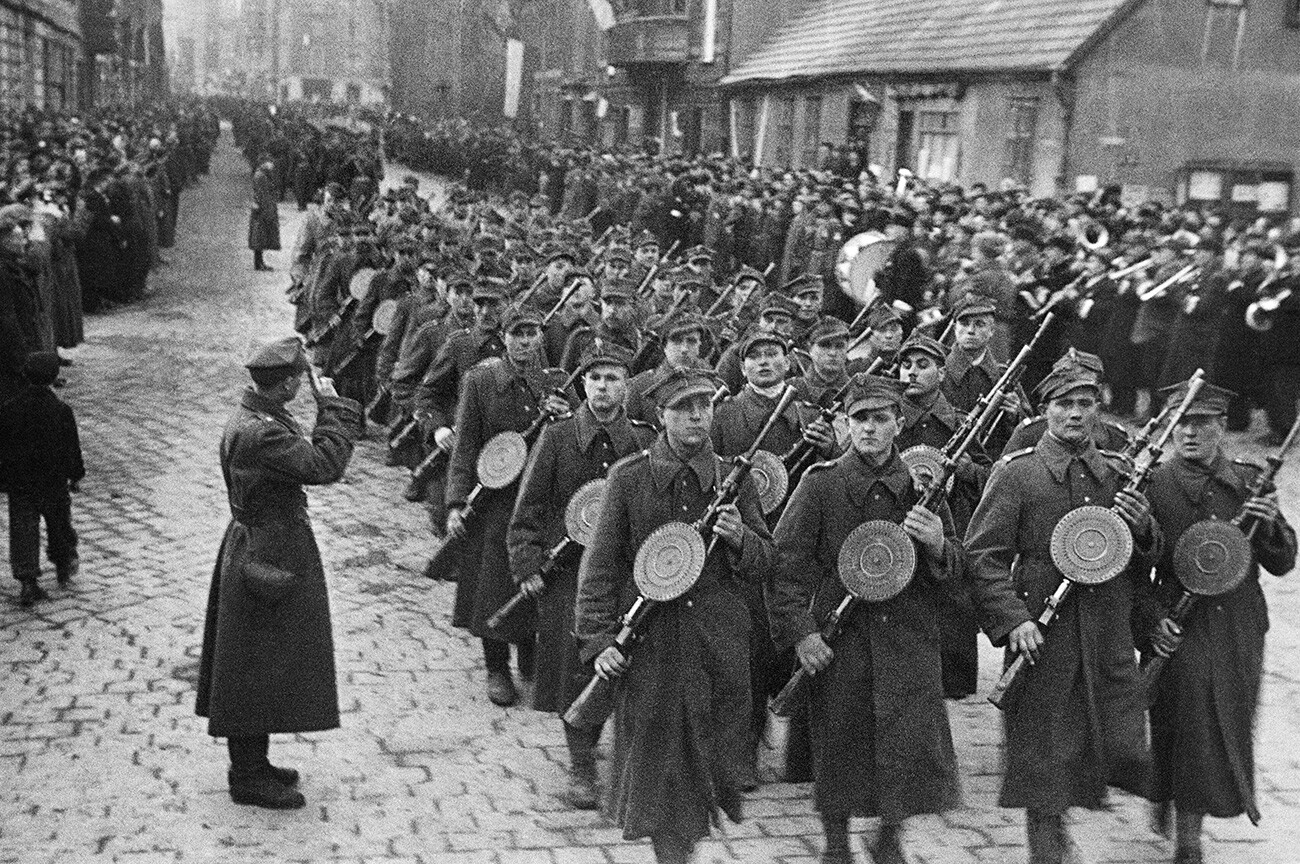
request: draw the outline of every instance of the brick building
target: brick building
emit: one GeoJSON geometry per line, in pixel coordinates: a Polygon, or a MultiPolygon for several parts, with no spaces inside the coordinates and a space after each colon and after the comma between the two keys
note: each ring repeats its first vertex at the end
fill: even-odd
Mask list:
{"type": "Polygon", "coordinates": [[[767,164],[811,164],[819,143],[848,144],[888,171],[904,166],[927,178],[994,185],[1009,177],[1041,195],[1118,183],[1129,200],[1219,200],[1246,211],[1295,211],[1294,175],[1300,140],[1300,0],[1003,0],[991,4],[962,0],[808,0],[782,25],[777,27],[721,81],[729,96],[731,132],[736,148],[767,164]]]}
{"type": "Polygon", "coordinates": [[[40,108],[59,109],[78,105],[78,76],[83,55],[81,29],[77,5],[73,0],[0,0],[0,106],[7,108],[34,106],[40,108]]]}

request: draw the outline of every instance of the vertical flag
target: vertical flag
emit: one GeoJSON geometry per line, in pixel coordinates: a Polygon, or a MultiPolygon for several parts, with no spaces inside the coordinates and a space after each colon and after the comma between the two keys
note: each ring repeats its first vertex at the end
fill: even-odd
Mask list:
{"type": "Polygon", "coordinates": [[[523,59],[524,53],[524,43],[517,39],[508,39],[506,43],[505,95],[503,110],[504,116],[512,119],[517,117],[521,92],[523,59]]]}
{"type": "Polygon", "coordinates": [[[704,0],[704,15],[700,61],[706,64],[713,63],[715,59],[717,28],[717,0],[704,0]]]}

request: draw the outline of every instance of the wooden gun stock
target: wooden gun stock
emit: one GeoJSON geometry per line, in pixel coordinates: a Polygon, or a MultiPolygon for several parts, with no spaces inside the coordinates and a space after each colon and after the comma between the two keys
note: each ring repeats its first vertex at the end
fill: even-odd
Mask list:
{"type": "MultiPolygon", "coordinates": [[[[486,624],[488,629],[495,630],[520,606],[529,599],[529,595],[520,589],[504,604],[487,619],[486,624]]],[[[559,559],[573,543],[572,539],[566,536],[550,549],[535,575],[540,577],[545,581],[555,570],[559,559]]]]}
{"type": "MultiPolygon", "coordinates": [[[[793,700],[804,688],[806,683],[811,677],[800,663],[793,675],[771,703],[770,709],[776,716],[785,717],[789,716],[793,700]]],[[[860,601],[852,595],[846,595],[837,608],[833,611],[819,632],[828,645],[837,639],[842,629],[843,622],[860,601]]]]}
{"type": "MultiPolygon", "coordinates": [[[[563,719],[566,724],[579,728],[599,728],[614,710],[616,680],[594,676],[565,712],[563,719]]],[[[639,631],[655,604],[641,595],[623,616],[621,628],[612,645],[626,657],[639,637],[639,631]]]]}
{"type": "MultiPolygon", "coordinates": [[[[1005,710],[1005,703],[1009,693],[1020,678],[1027,661],[1024,653],[1019,653],[1004,672],[989,695],[988,701],[1000,710],[1005,710]]],[[[1055,618],[1061,605],[1070,593],[1073,583],[1063,578],[1060,584],[1049,599],[1043,611],[1035,622],[1042,629],[1046,629],[1055,618]]]]}

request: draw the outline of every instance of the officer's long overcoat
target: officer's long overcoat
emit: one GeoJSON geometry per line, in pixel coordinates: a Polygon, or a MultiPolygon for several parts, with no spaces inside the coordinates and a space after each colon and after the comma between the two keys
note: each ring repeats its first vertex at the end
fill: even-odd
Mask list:
{"type": "Polygon", "coordinates": [[[312,437],[306,438],[285,409],[249,389],[225,428],[221,448],[221,462],[232,512],[213,575],[205,620],[196,711],[209,719],[209,733],[216,737],[325,730],[339,726],[338,707],[328,593],[320,556],[307,514],[304,485],[329,484],[341,479],[352,452],[360,421],[360,405],[342,397],[322,398],[312,437]],[[298,580],[284,599],[269,603],[248,592],[242,566],[252,558],[295,574],[298,580]]]}

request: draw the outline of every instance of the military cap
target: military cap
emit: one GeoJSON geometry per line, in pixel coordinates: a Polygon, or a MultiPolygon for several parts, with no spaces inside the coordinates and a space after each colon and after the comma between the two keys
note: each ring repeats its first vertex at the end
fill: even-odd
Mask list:
{"type": "Polygon", "coordinates": [[[953,320],[960,320],[966,316],[982,315],[992,315],[996,313],[996,303],[992,298],[971,291],[962,295],[952,309],[953,320]]]}
{"type": "Polygon", "coordinates": [[[630,371],[633,362],[635,358],[631,350],[611,340],[597,337],[582,353],[579,366],[584,374],[596,366],[605,365],[620,366],[630,371]]]}
{"type": "Polygon", "coordinates": [[[1055,370],[1043,379],[1034,390],[1041,403],[1045,403],[1068,393],[1073,390],[1083,387],[1089,387],[1100,393],[1101,387],[1099,378],[1095,373],[1081,367],[1073,367],[1055,370]]]}
{"type": "Polygon", "coordinates": [[[691,306],[676,310],[663,324],[661,330],[662,336],[665,341],[675,335],[692,331],[698,331],[702,338],[707,329],[706,323],[696,307],[691,306]]]}
{"type": "Polygon", "coordinates": [[[901,407],[906,384],[897,379],[861,373],[853,377],[846,402],[846,413],[851,416],[860,411],[877,409],[889,406],[901,407]]]}
{"type": "Polygon", "coordinates": [[[255,340],[251,343],[244,364],[246,369],[286,369],[297,372],[305,371],[308,367],[308,362],[302,342],[297,336],[287,336],[267,341],[255,340]]]}
{"type": "Polygon", "coordinates": [[[553,261],[562,258],[566,259],[576,264],[577,256],[574,250],[568,245],[563,243],[555,242],[550,244],[543,249],[543,256],[547,264],[553,261]]]}
{"type": "Polygon", "coordinates": [[[796,315],[797,308],[793,301],[783,295],[773,292],[767,295],[760,310],[760,317],[776,315],[782,315],[792,318],[796,315]]]}
{"type": "Polygon", "coordinates": [[[502,332],[509,333],[520,326],[529,324],[540,327],[542,322],[542,317],[538,310],[530,304],[511,304],[502,315],[502,332]]]}
{"type": "Polygon", "coordinates": [[[488,299],[494,299],[505,302],[508,298],[508,283],[502,278],[489,276],[476,280],[473,291],[473,300],[488,299]]]}
{"type": "Polygon", "coordinates": [[[683,368],[671,371],[653,386],[647,395],[655,404],[662,408],[670,408],[687,398],[703,394],[712,396],[720,383],[709,371],[692,368],[683,368]]]}
{"type": "MultiPolygon", "coordinates": [[[[1234,391],[1206,382],[1203,383],[1184,416],[1219,416],[1227,414],[1229,401],[1238,395],[1234,391]]],[[[1160,392],[1165,395],[1166,407],[1177,407],[1186,396],[1189,388],[1189,381],[1184,381],[1161,389],[1160,392]]]]}
{"type": "Polygon", "coordinates": [[[781,347],[784,352],[788,353],[789,346],[785,338],[778,333],[760,328],[751,328],[750,332],[745,336],[740,346],[740,356],[742,360],[747,357],[750,351],[754,346],[762,344],[772,344],[781,347]]]}
{"type": "Polygon", "coordinates": [[[0,207],[0,230],[9,230],[18,225],[30,225],[34,219],[34,213],[30,207],[20,204],[10,204],[0,207]]]}
{"type": "Polygon", "coordinates": [[[618,298],[629,301],[636,299],[639,284],[635,281],[628,279],[616,279],[606,281],[601,285],[600,292],[601,300],[618,298]]]}
{"type": "Polygon", "coordinates": [[[24,377],[32,384],[38,386],[48,386],[54,383],[58,376],[59,366],[59,357],[57,353],[52,351],[38,351],[27,354],[22,369],[24,377]]]}
{"type": "Polygon", "coordinates": [[[877,303],[867,315],[867,326],[873,330],[881,330],[893,324],[901,325],[901,318],[893,307],[885,303],[877,303]]]}
{"type": "Polygon", "coordinates": [[[615,246],[611,246],[606,253],[604,259],[606,262],[613,261],[619,261],[625,263],[630,263],[633,259],[632,251],[624,246],[619,245],[615,246]]]}
{"type": "Polygon", "coordinates": [[[713,258],[712,252],[706,247],[702,245],[696,245],[687,250],[681,259],[689,263],[698,260],[707,260],[712,262],[713,258]]]}
{"type": "Polygon", "coordinates": [[[821,316],[808,332],[806,339],[808,345],[815,345],[827,340],[836,339],[847,339],[850,334],[849,326],[841,319],[832,315],[821,316]]]}
{"type": "Polygon", "coordinates": [[[920,352],[928,355],[935,359],[938,364],[943,365],[946,359],[948,350],[939,340],[924,334],[914,332],[899,348],[898,354],[900,358],[911,352],[920,352]]]}
{"type": "Polygon", "coordinates": [[[528,197],[526,193],[521,190],[513,190],[508,198],[508,202],[513,205],[516,204],[528,204],[528,197]]]}
{"type": "Polygon", "coordinates": [[[1072,346],[1064,354],[1053,363],[1052,371],[1067,369],[1080,369],[1100,377],[1104,374],[1104,365],[1102,359],[1097,355],[1082,351],[1072,346]]]}
{"type": "Polygon", "coordinates": [[[751,279],[756,281],[761,285],[766,285],[766,278],[762,272],[748,265],[742,265],[736,272],[733,278],[733,283],[737,284],[745,279],[751,279]]]}
{"type": "Polygon", "coordinates": [[[825,287],[823,278],[820,274],[806,273],[798,277],[789,287],[789,292],[791,297],[797,297],[805,293],[813,291],[824,291],[825,287]]]}
{"type": "Polygon", "coordinates": [[[647,230],[643,230],[637,237],[635,243],[635,247],[639,249],[648,246],[660,246],[659,241],[654,234],[647,230]]]}
{"type": "Polygon", "coordinates": [[[594,278],[590,272],[584,267],[575,267],[568,270],[565,274],[563,284],[565,288],[569,287],[574,281],[580,279],[593,280],[594,278]]]}

